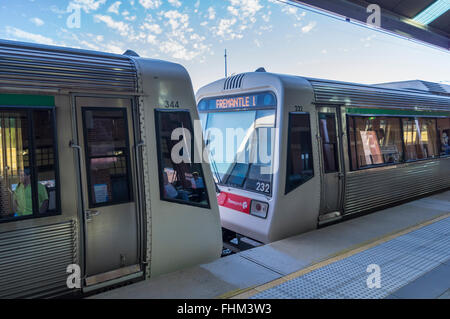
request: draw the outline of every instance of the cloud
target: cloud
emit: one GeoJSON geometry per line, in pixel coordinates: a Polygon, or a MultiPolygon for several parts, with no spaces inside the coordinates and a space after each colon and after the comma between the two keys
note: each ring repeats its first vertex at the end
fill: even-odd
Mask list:
{"type": "Polygon", "coordinates": [[[99,51],[101,50],[99,46],[93,43],[89,42],[85,40],[78,41],[82,46],[83,49],[87,49],[85,48],[92,50],[99,51]]]}
{"type": "Polygon", "coordinates": [[[270,10],[269,12],[266,12],[268,13],[262,15],[262,17],[263,21],[267,23],[270,22],[270,17],[272,13],[270,10]]]}
{"type": "Polygon", "coordinates": [[[98,35],[90,33],[74,33],[64,28],[60,30],[64,33],[66,39],[71,41],[71,47],[75,48],[95,50],[97,51],[108,52],[119,54],[125,52],[128,45],[118,41],[112,40],[105,41],[105,37],[102,35],[98,35]]]}
{"type": "Polygon", "coordinates": [[[33,18],[29,20],[34,24],[39,27],[40,26],[44,25],[44,21],[36,17],[33,18]]]}
{"type": "Polygon", "coordinates": [[[317,23],[314,21],[311,22],[305,26],[301,28],[302,33],[308,33],[315,27],[317,23]]]}
{"type": "Polygon", "coordinates": [[[68,10],[69,10],[73,8],[80,8],[84,10],[87,13],[98,10],[100,6],[101,6],[106,3],[106,0],[73,0],[69,2],[67,9],[68,10]]]}
{"type": "Polygon", "coordinates": [[[181,6],[183,4],[178,0],[168,0],[168,1],[172,6],[177,7],[177,8],[181,6]]]}
{"type": "Polygon", "coordinates": [[[193,44],[193,48],[191,49],[188,48],[183,44],[174,40],[170,40],[162,42],[160,46],[161,53],[167,54],[171,56],[176,59],[184,60],[188,61],[200,56],[202,56],[201,61],[205,59],[204,58],[203,53],[209,51],[209,47],[202,43],[203,38],[195,34],[192,36],[193,44]],[[197,39],[200,42],[196,42],[197,39]]]}
{"type": "Polygon", "coordinates": [[[297,15],[298,11],[298,8],[297,7],[289,6],[285,6],[282,8],[282,12],[293,15],[297,15]]]}
{"type": "Polygon", "coordinates": [[[306,16],[306,12],[305,11],[299,12],[299,10],[297,7],[289,6],[284,6],[281,11],[286,14],[294,17],[296,21],[296,22],[292,25],[297,28],[299,27],[301,28],[302,27],[302,23],[301,22],[304,18],[306,16]]]}
{"type": "Polygon", "coordinates": [[[261,5],[259,0],[230,0],[231,4],[227,9],[233,14],[237,16],[238,15],[243,18],[253,18],[257,12],[263,8],[263,6],[261,5]]]}
{"type": "Polygon", "coordinates": [[[216,15],[216,12],[213,7],[209,7],[208,10],[208,18],[211,20],[215,19],[216,15]]]}
{"type": "Polygon", "coordinates": [[[110,17],[110,16],[98,14],[94,16],[94,21],[98,22],[102,22],[104,23],[110,28],[118,31],[121,36],[125,36],[130,37],[132,36],[132,27],[126,23],[122,21],[116,21],[110,17]]]}
{"type": "Polygon", "coordinates": [[[153,24],[145,22],[141,27],[141,29],[147,30],[151,32],[152,33],[157,34],[161,34],[162,32],[162,28],[157,24],[153,24]]]}
{"type": "Polygon", "coordinates": [[[112,53],[119,54],[121,54],[127,50],[123,47],[117,44],[115,44],[111,43],[106,45],[106,50],[112,53]]]}
{"type": "Polygon", "coordinates": [[[263,12],[259,13],[264,7],[259,0],[228,0],[230,5],[226,7],[230,17],[224,17],[220,19],[217,25],[212,28],[215,35],[223,38],[226,40],[239,39],[243,38],[244,31],[251,29],[257,21],[257,16],[264,20],[265,18],[267,21],[267,15],[263,12]],[[263,18],[262,15],[266,16],[263,18]]]}
{"type": "Polygon", "coordinates": [[[168,23],[171,27],[173,32],[177,32],[178,30],[182,31],[180,30],[186,29],[189,25],[189,17],[187,14],[183,14],[175,10],[171,10],[163,13],[162,14],[168,21],[168,23]]]}
{"type": "Polygon", "coordinates": [[[139,0],[139,3],[146,9],[157,9],[161,6],[162,2],[161,0],[139,0]]]}
{"type": "Polygon", "coordinates": [[[146,41],[151,44],[157,44],[157,38],[156,36],[152,34],[148,34],[147,37],[146,41]]]}
{"type": "Polygon", "coordinates": [[[8,27],[10,26],[6,27],[6,33],[14,38],[14,40],[25,40],[41,44],[55,45],[56,43],[51,39],[47,37],[41,35],[28,32],[14,27],[8,27]]]}
{"type": "MultiPolygon", "coordinates": [[[[190,19],[188,14],[180,12],[176,10],[170,10],[168,11],[162,11],[158,13],[159,19],[162,19],[165,32],[162,32],[152,21],[151,17],[146,19],[150,22],[145,27],[153,30],[154,31],[160,31],[160,40],[158,48],[161,52],[170,56],[176,59],[186,60],[190,60],[200,57],[200,62],[203,61],[206,53],[210,53],[211,49],[211,45],[205,44],[206,38],[196,33],[190,25],[190,19]]],[[[151,41],[155,40],[152,36],[151,41]]]]}
{"type": "Polygon", "coordinates": [[[51,6],[50,7],[51,12],[56,14],[58,15],[62,15],[67,13],[67,10],[62,10],[57,7],[58,6],[53,5],[51,6]]]}
{"type": "Polygon", "coordinates": [[[370,36],[360,39],[362,43],[363,42],[364,43],[364,47],[369,47],[371,46],[371,42],[375,37],[376,39],[376,35],[374,34],[370,35],[370,36]]]}
{"type": "Polygon", "coordinates": [[[121,4],[121,2],[119,1],[114,2],[110,7],[109,7],[107,11],[112,13],[119,14],[119,7],[121,4]]]}
{"type": "Polygon", "coordinates": [[[226,39],[231,39],[231,40],[236,38],[240,39],[244,36],[238,32],[235,31],[233,27],[237,22],[237,18],[234,18],[230,19],[220,19],[219,24],[215,27],[212,29],[214,30],[216,35],[226,39]]]}

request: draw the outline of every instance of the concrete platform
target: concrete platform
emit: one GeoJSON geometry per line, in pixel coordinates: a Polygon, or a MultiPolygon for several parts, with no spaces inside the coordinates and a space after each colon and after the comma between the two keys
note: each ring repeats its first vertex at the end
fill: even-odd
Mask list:
{"type": "MultiPolygon", "coordinates": [[[[306,280],[299,278],[315,269],[323,268],[333,262],[365,251],[393,239],[397,240],[398,247],[402,247],[402,241],[398,237],[414,231],[427,224],[450,215],[450,191],[441,193],[334,225],[249,250],[217,260],[211,263],[176,272],[96,295],[89,298],[177,298],[181,299],[230,297],[247,298],[294,279],[298,281],[306,280]]],[[[325,298],[358,298],[364,295],[352,295],[348,291],[360,291],[349,282],[345,290],[348,294],[342,294],[337,291],[324,290],[324,294],[316,293],[325,298]]],[[[373,298],[386,297],[390,291],[386,286],[383,293],[373,294],[373,298]]],[[[350,268],[342,267],[340,274],[345,277],[350,268]]],[[[280,298],[293,298],[291,294],[280,292],[280,298]]],[[[396,246],[390,250],[394,259],[399,256],[395,256],[396,246]]],[[[429,236],[419,231],[418,238],[429,236]]],[[[360,263],[359,275],[364,275],[362,266],[360,263]]],[[[369,259],[376,256],[375,252],[368,255],[369,259]]],[[[439,298],[446,298],[445,290],[439,298]]],[[[300,283],[296,286],[308,287],[300,283]]],[[[426,244],[428,238],[422,238],[426,244]]],[[[443,246],[448,242],[442,242],[443,246]]]]}
{"type": "Polygon", "coordinates": [[[445,294],[450,287],[450,268],[447,264],[450,260],[450,214],[421,227],[413,230],[365,250],[359,251],[305,273],[300,273],[297,277],[289,275],[283,283],[278,283],[266,289],[254,289],[254,294],[250,296],[250,291],[241,297],[247,298],[262,299],[286,298],[293,299],[331,299],[362,299],[384,298],[407,299],[416,298],[420,299],[437,298],[445,294]],[[378,284],[376,285],[374,271],[377,271],[378,284]]]}

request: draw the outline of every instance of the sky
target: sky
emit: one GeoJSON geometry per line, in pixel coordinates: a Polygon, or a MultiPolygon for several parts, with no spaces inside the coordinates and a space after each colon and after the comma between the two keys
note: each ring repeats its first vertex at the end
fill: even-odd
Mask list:
{"type": "Polygon", "coordinates": [[[0,0],[0,38],[5,39],[102,51],[122,54],[129,48],[143,57],[162,59],[182,64],[190,73],[195,90],[224,76],[224,50],[227,49],[229,74],[253,71],[263,66],[268,72],[281,73],[361,83],[377,83],[419,79],[428,81],[450,83],[450,53],[446,51],[387,34],[314,12],[303,7],[290,5],[277,0],[130,0],[0,0]]]}

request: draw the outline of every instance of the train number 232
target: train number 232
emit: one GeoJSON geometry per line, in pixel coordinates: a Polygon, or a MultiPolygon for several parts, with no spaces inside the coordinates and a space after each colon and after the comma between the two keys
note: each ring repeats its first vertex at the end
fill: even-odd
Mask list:
{"type": "Polygon", "coordinates": [[[270,193],[270,185],[269,183],[257,182],[256,191],[264,192],[266,193],[270,193]]]}

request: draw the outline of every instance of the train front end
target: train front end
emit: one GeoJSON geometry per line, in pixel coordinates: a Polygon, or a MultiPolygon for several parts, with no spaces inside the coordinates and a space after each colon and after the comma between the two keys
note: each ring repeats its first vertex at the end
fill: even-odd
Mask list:
{"type": "Polygon", "coordinates": [[[251,81],[261,81],[261,75],[256,77],[252,72],[217,81],[200,89],[197,95],[198,108],[204,134],[206,150],[205,154],[209,154],[209,161],[217,187],[217,196],[223,228],[236,233],[264,243],[270,242],[269,236],[274,206],[275,180],[274,169],[277,165],[277,160],[274,156],[277,152],[277,134],[276,130],[277,110],[277,101],[276,88],[267,84],[263,87],[251,81]],[[243,77],[248,87],[243,86],[243,77]]]}

